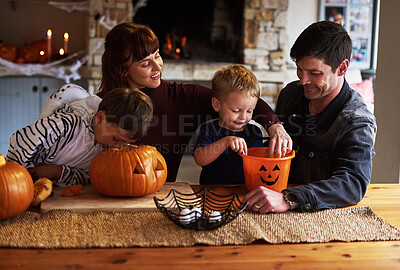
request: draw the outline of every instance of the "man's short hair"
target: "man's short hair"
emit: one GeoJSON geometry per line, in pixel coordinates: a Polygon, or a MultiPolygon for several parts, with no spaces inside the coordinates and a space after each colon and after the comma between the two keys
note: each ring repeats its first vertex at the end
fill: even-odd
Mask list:
{"type": "Polygon", "coordinates": [[[290,51],[290,56],[294,62],[299,61],[308,56],[322,60],[331,67],[333,72],[337,69],[342,62],[346,59],[350,60],[352,49],[352,42],[350,37],[342,25],[328,21],[321,21],[312,24],[305,29],[296,40],[290,51]]]}

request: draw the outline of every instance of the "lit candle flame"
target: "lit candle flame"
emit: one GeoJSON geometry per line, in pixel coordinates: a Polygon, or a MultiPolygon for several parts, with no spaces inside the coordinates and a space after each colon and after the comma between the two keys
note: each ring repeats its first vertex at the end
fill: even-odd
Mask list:
{"type": "Polygon", "coordinates": [[[64,46],[65,54],[69,53],[68,52],[68,47],[69,35],[66,31],[64,34],[64,46]]]}
{"type": "Polygon", "coordinates": [[[48,29],[47,32],[47,48],[46,55],[47,53],[47,58],[50,62],[51,58],[51,47],[52,33],[51,29],[48,29]]]}
{"type": "Polygon", "coordinates": [[[65,55],[63,54],[65,53],[63,48],[60,48],[59,50],[59,54],[61,55],[65,55]]]}
{"type": "Polygon", "coordinates": [[[42,49],[39,54],[40,54],[42,57],[45,53],[42,49]]]}

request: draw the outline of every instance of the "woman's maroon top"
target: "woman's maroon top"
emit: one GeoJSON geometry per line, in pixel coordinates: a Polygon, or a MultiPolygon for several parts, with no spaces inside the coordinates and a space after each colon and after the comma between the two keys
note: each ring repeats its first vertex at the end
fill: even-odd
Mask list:
{"type": "MultiPolygon", "coordinates": [[[[167,181],[171,182],[175,181],[182,157],[188,147],[189,141],[199,125],[208,120],[218,118],[218,114],[214,111],[211,105],[211,91],[209,88],[194,84],[184,84],[172,83],[162,80],[160,86],[153,89],[146,88],[140,89],[152,99],[154,110],[153,121],[147,133],[137,144],[145,144],[154,146],[165,158],[168,168],[168,176],[167,181]]],[[[260,99],[258,102],[253,114],[253,119],[265,127],[269,121],[278,121],[278,118],[268,104],[260,99]]]]}

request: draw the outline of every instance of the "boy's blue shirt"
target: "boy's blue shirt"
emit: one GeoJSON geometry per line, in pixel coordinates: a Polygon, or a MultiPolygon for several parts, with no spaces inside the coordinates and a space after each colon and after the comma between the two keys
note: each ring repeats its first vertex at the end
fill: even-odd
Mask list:
{"type": "MultiPolygon", "coordinates": [[[[228,147],[216,160],[209,164],[202,167],[200,178],[200,184],[244,184],[244,176],[242,158],[240,155],[228,147]]],[[[257,126],[250,123],[246,125],[243,131],[237,132],[220,127],[218,123],[219,119],[215,119],[203,124],[199,129],[199,134],[197,140],[197,147],[203,147],[227,136],[234,136],[244,138],[248,148],[255,147],[260,147],[264,145],[261,139],[262,135],[261,129],[257,126]]]]}

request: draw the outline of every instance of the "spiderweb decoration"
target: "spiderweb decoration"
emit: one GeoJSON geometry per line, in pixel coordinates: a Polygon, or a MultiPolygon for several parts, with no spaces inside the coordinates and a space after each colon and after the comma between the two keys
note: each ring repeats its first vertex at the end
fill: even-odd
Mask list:
{"type": "Polygon", "coordinates": [[[5,67],[19,72],[23,74],[28,76],[37,75],[45,75],[61,79],[68,83],[72,80],[77,80],[81,78],[81,76],[78,71],[83,64],[87,62],[89,56],[82,51],[80,51],[69,56],[63,59],[44,64],[23,64],[23,65],[8,61],[0,58],[0,65],[5,67]]]}
{"type": "Polygon", "coordinates": [[[76,2],[59,2],[51,1],[47,3],[52,6],[66,11],[69,13],[70,13],[76,10],[77,11],[89,11],[88,5],[88,1],[76,2]]]}
{"type": "MultiPolygon", "coordinates": [[[[69,83],[73,80],[79,80],[81,76],[78,71],[82,65],[84,65],[92,55],[90,54],[86,54],[83,50],[62,59],[43,64],[19,64],[0,58],[0,67],[4,67],[10,70],[12,70],[28,76],[37,75],[45,75],[57,78],[62,79],[67,83],[69,83]]],[[[89,11],[89,5],[88,1],[72,2],[63,2],[49,1],[48,4],[56,8],[58,8],[70,13],[74,11],[87,12],[89,11]]],[[[117,20],[111,19],[109,10],[106,10],[105,14],[100,17],[99,22],[102,26],[109,30],[119,23],[117,20]]],[[[132,19],[140,8],[147,5],[147,0],[139,0],[133,7],[131,12],[120,22],[132,19]]],[[[103,41],[100,41],[95,47],[95,51],[103,45],[103,41]]]]}

